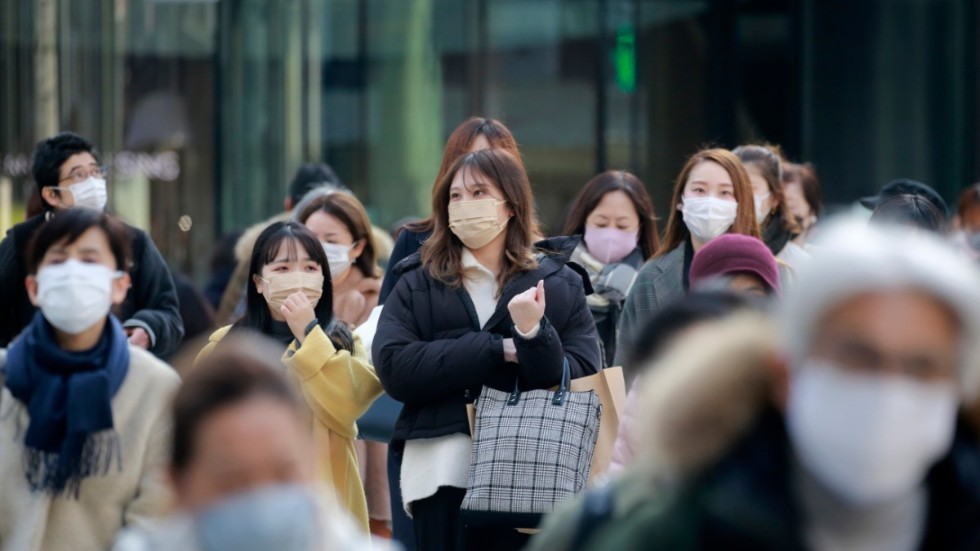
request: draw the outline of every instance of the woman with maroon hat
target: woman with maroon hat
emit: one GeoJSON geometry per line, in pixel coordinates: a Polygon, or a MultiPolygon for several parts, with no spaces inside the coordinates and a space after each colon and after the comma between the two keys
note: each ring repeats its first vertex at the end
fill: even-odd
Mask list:
{"type": "Polygon", "coordinates": [[[730,291],[741,294],[753,294],[763,297],[780,296],[780,277],[778,264],[770,249],[761,240],[751,236],[736,234],[727,234],[718,237],[707,244],[693,256],[689,278],[692,289],[697,289],[710,282],[722,278],[726,279],[727,286],[730,291]]]}

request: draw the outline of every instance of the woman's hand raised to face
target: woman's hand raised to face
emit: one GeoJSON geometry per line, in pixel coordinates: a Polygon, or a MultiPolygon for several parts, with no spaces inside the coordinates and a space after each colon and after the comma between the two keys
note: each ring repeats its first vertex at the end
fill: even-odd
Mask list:
{"type": "Polygon", "coordinates": [[[524,334],[527,334],[534,330],[540,323],[545,311],[545,293],[543,280],[539,280],[537,286],[530,289],[513,297],[509,303],[508,307],[512,320],[519,331],[524,334]]]}
{"type": "Polygon", "coordinates": [[[305,337],[305,330],[316,317],[313,305],[302,291],[297,291],[286,298],[280,308],[280,311],[293,334],[301,345],[305,337]]]}

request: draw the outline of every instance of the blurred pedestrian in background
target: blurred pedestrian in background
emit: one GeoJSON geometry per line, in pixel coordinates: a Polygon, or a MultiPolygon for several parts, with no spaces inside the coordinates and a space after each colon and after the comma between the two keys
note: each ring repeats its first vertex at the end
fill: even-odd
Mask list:
{"type": "Polygon", "coordinates": [[[748,294],[763,298],[781,295],[781,281],[779,267],[771,251],[760,239],[740,234],[726,234],[718,237],[707,244],[695,254],[691,264],[690,275],[691,289],[697,289],[719,278],[726,278],[726,286],[731,292],[748,294]]]}
{"type": "Polygon", "coordinates": [[[333,302],[334,314],[338,320],[353,326],[364,323],[377,303],[381,284],[381,275],[377,263],[371,224],[365,209],[358,199],[351,194],[329,190],[314,190],[300,203],[295,218],[297,222],[306,226],[320,241],[327,257],[333,290],[333,302]]]}
{"type": "Polygon", "coordinates": [[[942,212],[937,206],[922,195],[908,194],[892,195],[876,205],[869,223],[898,226],[908,229],[920,230],[934,233],[940,236],[946,236],[949,231],[949,222],[946,213],[942,212]]]}
{"type": "Polygon", "coordinates": [[[342,503],[367,532],[368,528],[367,507],[353,443],[357,433],[355,422],[382,390],[373,368],[364,358],[364,351],[359,341],[355,341],[346,324],[336,321],[332,310],[332,290],[328,261],[320,241],[302,225],[291,221],[273,223],[260,234],[255,244],[250,264],[245,313],[238,321],[215,332],[199,356],[199,362],[220,347],[225,336],[250,331],[256,331],[277,341],[286,349],[281,361],[297,380],[317,422],[313,424],[317,477],[336,489],[342,503]]]}
{"type": "Polygon", "coordinates": [[[171,426],[166,411],[180,381],[172,369],[139,347],[128,342],[123,326],[110,310],[123,303],[132,282],[125,269],[130,263],[131,229],[99,209],[75,208],[66,210],[40,226],[25,254],[27,296],[40,310],[8,349],[5,369],[0,370],[0,506],[0,541],[5,549],[49,551],[108,548],[119,528],[144,523],[167,512],[171,496],[163,480],[171,426]]]}
{"type": "Polygon", "coordinates": [[[873,212],[891,198],[902,195],[910,195],[918,197],[930,203],[948,223],[950,216],[949,209],[944,199],[931,187],[921,182],[905,178],[889,181],[877,195],[861,198],[860,204],[873,212]]]}
{"type": "Polygon", "coordinates": [[[825,229],[815,258],[801,268],[798,288],[788,291],[780,318],[782,341],[776,346],[774,327],[740,318],[695,335],[677,349],[679,355],[659,364],[644,384],[643,442],[638,467],[608,488],[584,499],[601,504],[576,518],[583,531],[575,549],[896,549],[973,549],[980,540],[980,454],[975,429],[957,415],[964,406],[975,409],[980,388],[980,294],[975,267],[932,236],[921,232],[896,236],[859,223],[825,229]]]}
{"type": "Polygon", "coordinates": [[[512,392],[516,381],[523,390],[557,386],[567,359],[573,379],[598,372],[601,363],[595,325],[584,296],[588,281],[565,265],[578,240],[562,237],[537,244],[539,254],[531,240],[537,233],[531,188],[520,160],[503,149],[486,149],[467,154],[454,163],[434,189],[432,233],[418,254],[399,264],[401,278],[384,307],[373,344],[373,357],[386,391],[404,403],[391,448],[402,453],[400,475],[403,505],[413,516],[417,549],[519,549],[528,538],[511,526],[467,527],[459,509],[467,488],[472,443],[465,406],[485,386],[512,392]]]}
{"type": "Polygon", "coordinates": [[[823,210],[821,187],[814,167],[809,163],[796,164],[784,160],[781,162],[783,191],[785,201],[790,211],[793,215],[801,231],[794,241],[798,245],[805,248],[811,236],[811,231],[821,215],[823,210]]]}
{"type": "MultiPolygon", "coordinates": [[[[44,212],[14,226],[0,244],[0,342],[0,346],[6,346],[30,323],[36,310],[25,291],[23,281],[28,274],[26,256],[31,239],[45,223],[74,207],[84,207],[103,212],[107,203],[106,173],[92,144],[76,134],[64,132],[38,143],[34,151],[32,174],[43,202],[44,212]]],[[[131,342],[160,356],[165,356],[174,351],[181,341],[184,330],[178,307],[178,300],[169,268],[146,232],[127,224],[129,247],[132,252],[132,262],[118,268],[127,272],[132,283],[125,298],[118,307],[117,313],[131,342]]]]}
{"type": "Polygon", "coordinates": [[[246,331],[234,336],[191,369],[173,403],[173,442],[169,450],[169,480],[177,499],[175,512],[166,520],[129,530],[119,538],[114,551],[211,550],[274,550],[305,551],[371,549],[366,535],[359,531],[346,512],[338,505],[330,488],[317,488],[313,452],[314,444],[309,431],[309,413],[280,367],[276,342],[246,331]]]}
{"type": "Polygon", "coordinates": [[[295,173],[288,187],[288,191],[283,201],[284,210],[267,220],[258,223],[246,229],[235,245],[234,250],[237,265],[229,281],[216,313],[216,320],[219,324],[228,323],[239,317],[243,311],[245,294],[249,278],[249,267],[256,239],[267,227],[276,222],[289,220],[292,216],[292,211],[309,191],[322,187],[328,187],[332,189],[347,189],[330,166],[324,163],[307,163],[300,166],[295,173]]]}
{"type": "MultiPolygon", "coordinates": [[[[336,319],[352,326],[358,326],[364,323],[378,303],[378,296],[381,285],[380,271],[377,265],[371,225],[364,207],[353,195],[329,190],[314,190],[305,197],[297,208],[296,220],[312,231],[323,245],[329,265],[333,289],[333,308],[336,319]]],[[[387,473],[387,441],[360,439],[355,442],[362,479],[364,483],[372,534],[390,538],[391,506],[387,473]]],[[[361,437],[365,438],[364,429],[359,422],[361,437]]]]}
{"type": "Polygon", "coordinates": [[[222,235],[214,245],[209,265],[209,277],[203,292],[215,313],[220,306],[221,299],[231,279],[237,265],[234,249],[236,244],[245,231],[240,229],[222,235]]]}
{"type": "Polygon", "coordinates": [[[961,251],[971,258],[980,260],[980,182],[970,186],[961,193],[958,203],[957,213],[954,223],[953,241],[961,251]]]}
{"type": "Polygon", "coordinates": [[[734,149],[733,153],[741,160],[752,182],[756,217],[763,240],[773,253],[781,262],[781,270],[782,280],[788,284],[792,283],[792,270],[799,264],[806,261],[809,256],[802,248],[793,241],[802,232],[785,199],[781,178],[781,162],[778,150],[757,145],[744,145],[734,149]]]}
{"type": "Polygon", "coordinates": [[[567,236],[583,235],[583,241],[576,247],[571,260],[587,270],[595,292],[587,297],[603,348],[605,365],[611,365],[615,357],[618,324],[623,304],[635,280],[639,267],[652,256],[659,246],[659,238],[653,204],[643,184],[635,175],[625,171],[608,171],[596,176],[583,187],[570,210],[562,233],[567,236]]]}
{"type": "Polygon", "coordinates": [[[705,149],[690,157],[681,171],[675,184],[670,213],[664,238],[656,255],[641,268],[634,286],[625,303],[619,330],[618,356],[615,365],[622,365],[622,351],[632,348],[635,331],[658,311],[685,294],[689,286],[689,269],[695,253],[713,239],[728,232],[760,237],[755,211],[751,180],[740,160],[729,151],[722,149],[705,149]]]}

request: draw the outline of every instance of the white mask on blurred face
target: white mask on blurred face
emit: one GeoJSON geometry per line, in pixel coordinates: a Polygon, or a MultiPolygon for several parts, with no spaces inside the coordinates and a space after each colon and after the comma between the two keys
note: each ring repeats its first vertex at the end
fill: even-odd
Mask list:
{"type": "Polygon", "coordinates": [[[701,243],[705,243],[727,232],[736,219],[738,205],[736,201],[732,201],[711,197],[691,197],[684,198],[681,207],[685,224],[692,235],[701,243]]]}
{"type": "Polygon", "coordinates": [[[925,383],[903,376],[881,375],[848,371],[820,361],[811,360],[799,368],[792,379],[786,416],[789,436],[799,460],[806,469],[839,498],[853,506],[870,506],[903,497],[922,484],[928,471],[949,449],[953,440],[958,402],[955,386],[951,383],[925,383]]]}
{"type": "Polygon", "coordinates": [[[107,316],[112,305],[112,285],[114,280],[124,273],[112,270],[102,264],[92,263],[83,263],[73,258],[61,263],[46,266],[37,273],[37,301],[44,317],[54,327],[67,334],[78,334],[88,329],[107,316]]]}
{"type": "Polygon", "coordinates": [[[67,191],[72,195],[74,202],[74,207],[80,207],[89,208],[97,210],[104,210],[107,202],[107,192],[105,179],[101,178],[90,177],[85,180],[67,187],[58,187],[54,188],[63,192],[67,191]]]}
{"type": "Polygon", "coordinates": [[[345,245],[323,242],[321,242],[328,260],[329,270],[332,279],[336,279],[345,273],[352,263],[349,253],[355,244],[349,245],[345,245]]]}
{"type": "Polygon", "coordinates": [[[757,222],[761,226],[769,215],[771,211],[771,207],[766,204],[767,198],[768,200],[772,194],[768,192],[762,195],[756,194],[754,196],[755,211],[757,222]]]}

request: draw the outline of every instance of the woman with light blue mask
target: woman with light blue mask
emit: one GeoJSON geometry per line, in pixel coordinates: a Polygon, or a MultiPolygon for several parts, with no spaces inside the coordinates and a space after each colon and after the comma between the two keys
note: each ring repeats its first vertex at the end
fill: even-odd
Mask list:
{"type": "Polygon", "coordinates": [[[258,334],[229,336],[226,344],[196,364],[173,401],[173,440],[170,448],[169,479],[177,500],[177,514],[156,526],[132,531],[122,536],[116,544],[115,551],[181,550],[200,551],[237,550],[309,551],[325,549],[366,549],[370,542],[338,504],[331,491],[314,489],[314,465],[307,410],[280,365],[278,346],[258,334]]]}

